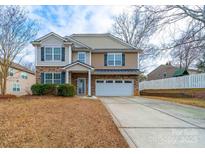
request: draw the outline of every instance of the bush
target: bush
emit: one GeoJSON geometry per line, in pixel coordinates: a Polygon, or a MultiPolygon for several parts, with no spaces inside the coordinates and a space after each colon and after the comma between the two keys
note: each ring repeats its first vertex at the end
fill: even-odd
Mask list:
{"type": "Polygon", "coordinates": [[[74,96],[75,94],[75,89],[73,85],[67,84],[58,85],[56,84],[34,84],[33,86],[32,84],[31,90],[33,95],[51,95],[66,96],[74,96]]]}
{"type": "Polygon", "coordinates": [[[35,84],[31,86],[31,90],[33,95],[43,95],[44,93],[44,88],[42,84],[35,84]]]}
{"type": "Polygon", "coordinates": [[[57,85],[55,84],[46,84],[42,85],[43,87],[43,95],[56,95],[57,93],[57,85]]]}
{"type": "Polygon", "coordinates": [[[58,93],[57,91],[58,96],[74,96],[75,94],[75,89],[73,85],[67,84],[62,84],[64,85],[59,85],[57,89],[58,93]]]}
{"type": "Polygon", "coordinates": [[[34,84],[33,86],[32,84],[31,90],[33,95],[56,95],[57,93],[57,85],[53,84],[34,84]]]}

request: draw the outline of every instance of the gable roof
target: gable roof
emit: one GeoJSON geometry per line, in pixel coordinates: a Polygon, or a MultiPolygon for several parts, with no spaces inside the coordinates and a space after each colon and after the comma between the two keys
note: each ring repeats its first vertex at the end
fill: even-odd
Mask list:
{"type": "Polygon", "coordinates": [[[34,75],[35,73],[29,69],[21,65],[16,63],[12,63],[10,67],[15,69],[20,70],[24,72],[26,72],[34,75]]]}
{"type": "Polygon", "coordinates": [[[88,46],[93,49],[124,49],[137,50],[137,48],[127,43],[120,39],[109,33],[106,33],[102,34],[74,34],[70,35],[70,37],[88,46]]]}
{"type": "Polygon", "coordinates": [[[67,41],[65,38],[53,32],[51,32],[33,41],[32,43],[35,42],[39,42],[51,36],[54,36],[64,41],[67,41]]]}
{"type": "MultiPolygon", "coordinates": [[[[35,74],[36,73],[26,67],[21,65],[14,62],[11,62],[10,68],[13,68],[17,70],[22,70],[20,71],[26,72],[31,74],[35,74]]],[[[2,57],[1,59],[0,57],[0,61],[3,61],[2,57]]]]}
{"type": "Polygon", "coordinates": [[[83,63],[77,60],[78,61],[72,62],[72,63],[67,65],[62,68],[62,69],[66,69],[75,65],[80,65],[90,69],[94,69],[94,67],[92,67],[92,66],[85,63],[83,63]]]}
{"type": "Polygon", "coordinates": [[[73,44],[76,48],[84,48],[96,50],[119,50],[135,51],[140,52],[143,50],[138,49],[135,47],[125,42],[121,39],[109,33],[95,34],[71,34],[73,35],[63,37],[53,32],[51,32],[37,39],[32,42],[33,45],[38,45],[42,40],[46,39],[51,36],[55,36],[55,37],[60,39],[67,43],[73,44]]]}
{"type": "Polygon", "coordinates": [[[90,49],[90,47],[72,38],[68,36],[65,36],[66,39],[72,42],[73,42],[74,46],[78,48],[78,47],[81,48],[85,48],[83,47],[90,49]]]}

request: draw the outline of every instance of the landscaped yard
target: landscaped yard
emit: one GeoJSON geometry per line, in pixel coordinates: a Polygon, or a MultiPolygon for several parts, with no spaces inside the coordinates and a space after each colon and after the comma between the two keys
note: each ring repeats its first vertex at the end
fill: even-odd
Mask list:
{"type": "Polygon", "coordinates": [[[117,128],[113,122],[111,117],[103,105],[99,100],[89,99],[85,99],[74,97],[75,98],[52,97],[27,97],[23,98],[19,98],[10,100],[0,100],[0,147],[128,147],[126,142],[119,132],[117,128]]]}
{"type": "Polygon", "coordinates": [[[205,108],[205,101],[204,99],[190,98],[176,98],[168,97],[152,96],[144,96],[142,97],[154,99],[158,99],[166,101],[168,101],[176,103],[190,105],[194,106],[201,107],[205,108]]]}

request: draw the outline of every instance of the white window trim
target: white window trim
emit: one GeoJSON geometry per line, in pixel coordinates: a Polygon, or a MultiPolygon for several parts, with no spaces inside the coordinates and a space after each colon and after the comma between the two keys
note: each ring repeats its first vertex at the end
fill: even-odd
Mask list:
{"type": "Polygon", "coordinates": [[[28,79],[28,73],[24,72],[21,72],[21,78],[24,79],[28,79]],[[26,75],[26,78],[23,78],[23,75],[25,77],[26,75]]]}
{"type": "Polygon", "coordinates": [[[78,59],[80,62],[79,57],[79,55],[81,54],[85,54],[83,55],[85,56],[84,63],[86,63],[86,58],[87,60],[86,53],[87,52],[78,52],[78,59]]]}
{"type": "Polygon", "coordinates": [[[108,53],[107,56],[107,66],[122,66],[122,53],[108,53]],[[113,65],[109,65],[108,60],[109,62],[108,57],[110,55],[114,55],[114,64],[113,65]],[[120,65],[116,65],[116,57],[115,59],[116,55],[121,55],[121,64],[120,65]]]}
{"type": "Polygon", "coordinates": [[[58,46],[45,46],[44,49],[45,47],[44,56],[45,61],[54,61],[57,62],[55,61],[60,62],[62,58],[62,47],[58,46]],[[60,48],[60,60],[54,60],[54,48],[60,48]],[[52,50],[52,60],[47,60],[46,57],[46,48],[51,48],[52,50]]]}
{"type": "MultiPolygon", "coordinates": [[[[12,92],[19,93],[17,92],[21,92],[21,87],[20,83],[16,83],[16,82],[12,84],[12,92]],[[19,91],[14,91],[13,88],[14,90],[14,85],[19,85],[19,91]]],[[[17,87],[16,88],[17,90],[17,87]]]]}
{"type": "Polygon", "coordinates": [[[52,74],[52,80],[51,78],[52,82],[51,84],[54,84],[54,74],[60,74],[60,85],[61,83],[62,77],[61,72],[44,72],[44,84],[48,84],[46,82],[46,74],[52,74]]]}

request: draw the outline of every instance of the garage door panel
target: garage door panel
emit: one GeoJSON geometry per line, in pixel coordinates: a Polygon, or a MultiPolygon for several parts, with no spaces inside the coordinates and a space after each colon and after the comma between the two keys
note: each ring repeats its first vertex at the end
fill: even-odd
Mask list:
{"type": "Polygon", "coordinates": [[[130,82],[132,83],[125,83],[124,80],[100,80],[98,81],[97,79],[96,86],[96,96],[132,96],[133,94],[134,85],[133,87],[133,81],[130,82]]]}

